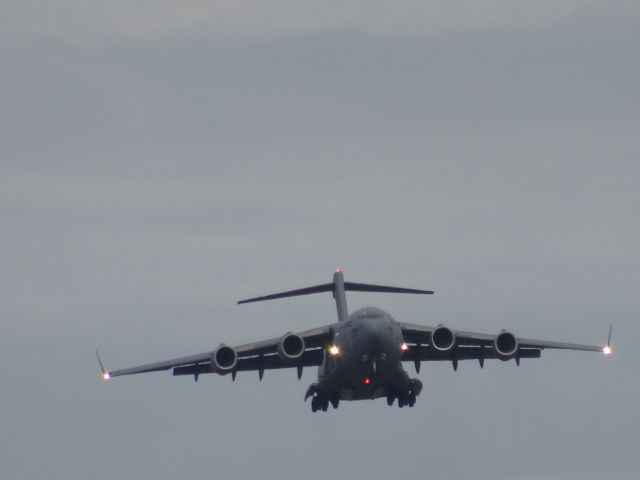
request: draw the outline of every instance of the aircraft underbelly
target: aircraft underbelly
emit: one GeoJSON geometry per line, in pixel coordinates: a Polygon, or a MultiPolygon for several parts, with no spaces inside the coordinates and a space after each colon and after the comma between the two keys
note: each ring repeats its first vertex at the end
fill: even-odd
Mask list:
{"type": "Polygon", "coordinates": [[[375,374],[366,365],[361,362],[356,364],[344,364],[325,374],[320,380],[319,387],[322,392],[339,392],[339,399],[348,401],[355,400],[376,399],[387,395],[388,389],[397,390],[406,388],[410,378],[399,362],[379,366],[375,374]]]}

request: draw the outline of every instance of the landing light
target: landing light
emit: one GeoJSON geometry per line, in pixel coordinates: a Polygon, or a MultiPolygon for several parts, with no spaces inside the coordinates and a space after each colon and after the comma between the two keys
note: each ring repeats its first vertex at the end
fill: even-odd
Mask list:
{"type": "Polygon", "coordinates": [[[109,380],[110,378],[110,376],[109,372],[104,372],[102,376],[104,380],[109,380]]]}
{"type": "Polygon", "coordinates": [[[401,348],[402,351],[407,351],[409,347],[408,346],[406,343],[402,343],[400,348],[401,348]]]}
{"type": "Polygon", "coordinates": [[[608,346],[603,347],[603,351],[604,355],[609,356],[613,353],[612,352],[611,347],[607,345],[608,346]]]}
{"type": "Polygon", "coordinates": [[[329,353],[333,356],[337,355],[340,353],[339,348],[335,345],[333,345],[329,347],[329,353]]]}

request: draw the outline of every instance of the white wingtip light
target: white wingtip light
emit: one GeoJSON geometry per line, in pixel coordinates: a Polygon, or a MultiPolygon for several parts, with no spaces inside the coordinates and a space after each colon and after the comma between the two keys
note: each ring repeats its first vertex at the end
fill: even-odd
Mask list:
{"type": "Polygon", "coordinates": [[[603,348],[603,352],[605,356],[611,356],[612,354],[612,350],[610,346],[611,345],[612,325],[611,323],[610,326],[608,338],[608,339],[605,346],[603,348]]]}
{"type": "Polygon", "coordinates": [[[110,376],[109,372],[105,369],[98,352],[96,349],[96,356],[102,373],[102,377],[105,381],[110,379],[111,376],[110,376]]]}

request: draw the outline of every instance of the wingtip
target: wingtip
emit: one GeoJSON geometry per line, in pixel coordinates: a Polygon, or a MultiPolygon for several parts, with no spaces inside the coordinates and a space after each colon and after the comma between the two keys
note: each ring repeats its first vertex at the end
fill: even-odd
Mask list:
{"type": "Polygon", "coordinates": [[[603,352],[605,356],[612,356],[613,352],[612,353],[611,342],[612,328],[612,324],[611,322],[607,341],[607,342],[605,346],[603,347],[602,352],[603,352]]]}
{"type": "Polygon", "coordinates": [[[101,376],[105,381],[110,379],[111,375],[108,370],[105,369],[101,360],[98,350],[96,349],[95,351],[96,355],[100,368],[101,372],[101,376]]]}

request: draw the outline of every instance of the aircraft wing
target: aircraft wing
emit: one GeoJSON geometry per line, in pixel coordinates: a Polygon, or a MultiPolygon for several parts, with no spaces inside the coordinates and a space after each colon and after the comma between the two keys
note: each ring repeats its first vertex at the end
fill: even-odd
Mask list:
{"type": "Polygon", "coordinates": [[[322,363],[324,347],[330,343],[333,337],[333,324],[296,333],[232,347],[222,345],[216,349],[193,355],[175,358],[169,360],[151,363],[129,368],[107,371],[103,367],[103,377],[107,379],[113,377],[173,369],[173,375],[193,375],[197,378],[198,374],[212,373],[225,374],[240,371],[259,371],[262,378],[263,370],[296,367],[300,370],[304,366],[316,366],[322,363]],[[304,351],[296,358],[289,359],[278,354],[279,345],[287,335],[296,336],[303,340],[304,351]],[[213,364],[212,359],[221,348],[227,349],[225,353],[232,356],[234,351],[237,360],[232,368],[218,368],[213,364]]]}
{"type": "Polygon", "coordinates": [[[409,323],[399,322],[402,329],[404,339],[409,345],[403,356],[403,360],[416,362],[425,361],[439,361],[446,360],[454,362],[454,368],[457,368],[457,360],[478,359],[482,365],[485,359],[498,359],[507,360],[514,357],[518,363],[521,358],[540,358],[542,349],[563,349],[601,352],[607,355],[611,353],[609,342],[603,346],[569,343],[522,338],[517,337],[509,332],[504,331],[497,334],[491,334],[454,330],[441,326],[435,327],[409,323]],[[441,335],[440,339],[442,349],[435,346],[434,336],[437,329],[441,335]],[[498,343],[502,341],[506,343],[500,343],[502,349],[498,348],[498,343]]]}

